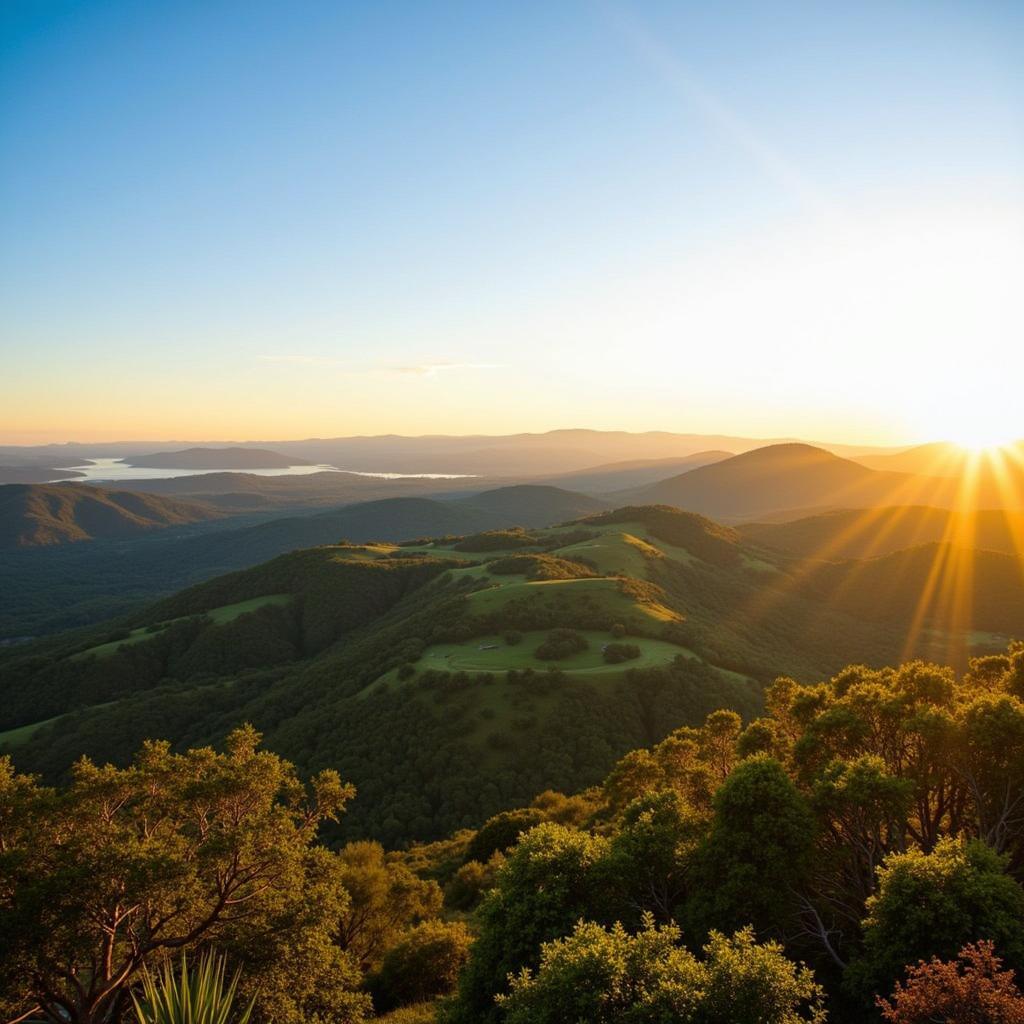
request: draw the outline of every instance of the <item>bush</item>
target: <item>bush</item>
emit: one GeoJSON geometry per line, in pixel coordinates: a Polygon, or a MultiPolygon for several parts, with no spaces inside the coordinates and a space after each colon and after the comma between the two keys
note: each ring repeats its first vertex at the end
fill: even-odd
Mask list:
{"type": "Polygon", "coordinates": [[[589,646],[587,640],[573,629],[558,629],[551,632],[535,651],[534,656],[541,660],[558,660],[586,650],[589,646]]]}
{"type": "Polygon", "coordinates": [[[616,623],[611,626],[610,632],[614,638],[621,638],[627,635],[627,631],[625,625],[621,623],[616,623]]]}
{"type": "Polygon", "coordinates": [[[641,653],[640,647],[634,644],[610,643],[603,648],[603,658],[606,663],[613,664],[635,659],[639,657],[641,653]]]}
{"type": "Polygon", "coordinates": [[[398,680],[407,680],[416,674],[416,667],[411,663],[406,662],[399,667],[397,674],[398,680]]]}
{"type": "Polygon", "coordinates": [[[512,646],[518,645],[522,640],[523,637],[521,632],[517,630],[510,630],[505,633],[504,639],[507,645],[512,646]]]}
{"type": "Polygon", "coordinates": [[[455,986],[460,970],[468,959],[472,936],[464,923],[434,919],[423,922],[409,930],[386,954],[379,970],[367,980],[378,1013],[403,1005],[419,1003],[449,993],[455,986]]]}

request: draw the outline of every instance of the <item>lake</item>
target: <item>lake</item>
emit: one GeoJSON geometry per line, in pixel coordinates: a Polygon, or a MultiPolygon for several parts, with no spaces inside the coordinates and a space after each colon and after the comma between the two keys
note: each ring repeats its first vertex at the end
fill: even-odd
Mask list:
{"type": "Polygon", "coordinates": [[[114,482],[124,480],[149,480],[226,472],[243,473],[262,476],[295,475],[305,475],[321,472],[345,472],[360,476],[384,479],[461,479],[475,476],[470,474],[403,473],[353,471],[326,464],[314,465],[299,465],[283,468],[261,469],[228,469],[220,470],[206,469],[160,468],[131,466],[119,458],[98,458],[89,460],[84,464],[58,468],[83,474],[70,482],[114,482]]]}

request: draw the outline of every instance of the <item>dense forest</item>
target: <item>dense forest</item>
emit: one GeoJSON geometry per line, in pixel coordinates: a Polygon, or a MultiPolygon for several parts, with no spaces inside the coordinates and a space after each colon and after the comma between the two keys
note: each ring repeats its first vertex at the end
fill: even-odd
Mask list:
{"type": "Polygon", "coordinates": [[[204,746],[176,753],[164,741],[148,741],[123,769],[80,759],[62,784],[52,789],[0,760],[0,1008],[6,1021],[39,1018],[59,1024],[123,1020],[143,990],[158,998],[162,963],[189,976],[220,955],[238,973],[237,1010],[250,1005],[252,1021],[517,1024],[575,1021],[728,1024],[879,1021],[907,1024],[1019,1021],[1024,1003],[1013,976],[1024,964],[1024,643],[974,660],[963,673],[919,660],[879,670],[855,664],[813,685],[780,676],[765,689],[763,714],[747,722],[724,708],[618,760],[600,784],[571,795],[547,790],[520,807],[437,841],[387,851],[377,841],[323,842],[357,797],[353,786],[329,769],[304,780],[248,726],[231,732],[221,752],[204,746]]]}

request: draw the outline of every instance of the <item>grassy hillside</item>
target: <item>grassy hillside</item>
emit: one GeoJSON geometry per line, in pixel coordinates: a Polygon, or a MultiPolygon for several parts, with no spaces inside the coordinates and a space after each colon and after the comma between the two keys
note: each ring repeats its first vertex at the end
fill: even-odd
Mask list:
{"type": "Polygon", "coordinates": [[[99,539],[125,539],[153,530],[217,518],[221,513],[207,506],[126,491],[108,490],[78,484],[62,483],[53,485],[31,484],[11,484],[0,486],[0,549],[56,545],[99,539]]]}
{"type": "MultiPolygon", "coordinates": [[[[182,745],[209,742],[237,722],[250,721],[305,771],[334,766],[359,786],[360,797],[345,820],[344,835],[374,835],[391,842],[438,836],[530,799],[546,787],[575,791],[599,780],[619,755],[726,705],[749,717],[759,711],[763,684],[781,673],[807,681],[830,676],[851,660],[880,665],[898,658],[904,647],[927,557],[909,555],[897,565],[805,563],[702,517],[663,507],[626,507],[548,529],[491,530],[469,536],[394,543],[340,543],[297,551],[182,591],[110,626],[65,635],[0,654],[0,737],[24,768],[58,775],[83,751],[99,759],[124,760],[145,736],[160,735],[182,745]],[[886,580],[895,592],[881,606],[872,598],[886,580]]],[[[921,630],[921,653],[947,652],[952,639],[937,620],[921,630]]],[[[999,607],[984,605],[969,642],[990,646],[985,626],[1004,625],[999,607]]],[[[993,590],[1021,607],[1010,590],[993,590]]]]}

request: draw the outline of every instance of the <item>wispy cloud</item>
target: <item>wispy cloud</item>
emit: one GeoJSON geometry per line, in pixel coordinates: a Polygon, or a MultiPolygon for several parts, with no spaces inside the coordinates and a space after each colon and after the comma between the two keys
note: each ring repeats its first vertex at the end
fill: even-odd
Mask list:
{"type": "Polygon", "coordinates": [[[467,370],[472,371],[502,369],[506,364],[440,361],[401,365],[387,364],[361,364],[335,358],[302,354],[285,353],[287,354],[265,354],[257,357],[260,362],[315,367],[334,367],[346,375],[368,375],[372,374],[414,376],[432,378],[446,372],[467,370]]]}

